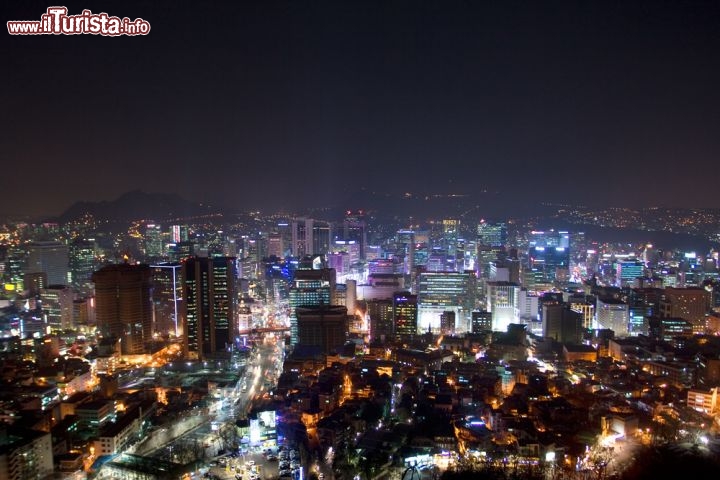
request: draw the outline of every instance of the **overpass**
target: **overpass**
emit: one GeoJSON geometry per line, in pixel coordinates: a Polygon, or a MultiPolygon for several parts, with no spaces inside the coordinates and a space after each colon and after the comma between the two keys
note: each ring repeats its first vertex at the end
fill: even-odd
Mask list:
{"type": "Polygon", "coordinates": [[[279,332],[289,332],[291,327],[259,327],[261,328],[256,328],[241,330],[237,331],[239,335],[246,335],[267,333],[274,332],[272,333],[279,332]]]}

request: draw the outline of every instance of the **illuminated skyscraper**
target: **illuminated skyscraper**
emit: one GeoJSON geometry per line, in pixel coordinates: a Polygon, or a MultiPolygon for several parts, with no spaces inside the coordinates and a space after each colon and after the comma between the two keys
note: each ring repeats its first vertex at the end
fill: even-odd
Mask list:
{"type": "Polygon", "coordinates": [[[163,335],[179,336],[182,332],[183,322],[181,317],[182,309],[182,293],[183,289],[182,264],[178,262],[169,262],[152,265],[152,295],[154,319],[153,331],[163,335]]]}
{"type": "Polygon", "coordinates": [[[440,315],[446,311],[454,311],[456,315],[456,328],[458,332],[465,332],[470,331],[471,313],[475,307],[477,284],[474,272],[461,272],[439,271],[437,272],[424,272],[419,275],[418,284],[418,298],[419,312],[418,316],[419,328],[424,331],[429,328],[436,332],[440,332],[440,315]]]}
{"type": "Polygon", "coordinates": [[[297,318],[296,312],[298,307],[311,307],[331,304],[335,295],[336,274],[334,269],[326,268],[322,269],[300,269],[296,270],[294,275],[293,284],[289,291],[290,320],[291,330],[291,345],[297,344],[299,340],[297,318]]]}
{"type": "Polygon", "coordinates": [[[410,292],[396,292],[393,296],[393,318],[395,335],[401,339],[413,336],[418,334],[418,296],[410,294],[410,292]]]}
{"type": "Polygon", "coordinates": [[[98,327],[104,338],[114,337],[121,340],[121,346],[123,354],[139,354],[144,353],[144,344],[152,339],[152,334],[151,268],[147,265],[116,264],[107,266],[94,273],[92,279],[95,285],[96,318],[98,327]]]}
{"type": "Polygon", "coordinates": [[[477,228],[478,244],[488,247],[504,247],[507,243],[507,228],[505,223],[491,223],[481,220],[477,228]]]}
{"type": "Polygon", "coordinates": [[[95,242],[92,240],[75,240],[69,246],[69,267],[72,287],[78,291],[84,293],[90,293],[92,286],[92,275],[97,268],[97,263],[95,253],[95,242]]]}
{"type": "Polygon", "coordinates": [[[492,329],[495,331],[507,331],[508,325],[512,323],[517,323],[519,319],[519,306],[520,286],[514,283],[508,282],[486,282],[486,310],[492,314],[492,329]]]}
{"type": "Polygon", "coordinates": [[[73,328],[73,292],[71,287],[62,285],[53,285],[40,289],[40,302],[46,324],[53,332],[59,332],[63,330],[73,328]]]}
{"type": "Polygon", "coordinates": [[[224,357],[228,356],[234,340],[236,324],[236,278],[235,257],[200,257],[196,256],[186,259],[183,263],[182,278],[184,283],[182,308],[184,321],[185,349],[189,358],[198,359],[224,357]]]}
{"type": "Polygon", "coordinates": [[[145,230],[143,241],[144,241],[144,248],[145,258],[148,260],[158,260],[163,254],[163,240],[161,226],[157,224],[147,224],[145,230]]]}
{"type": "Polygon", "coordinates": [[[598,328],[612,330],[616,336],[627,336],[629,331],[629,305],[619,300],[598,298],[596,311],[598,328]]]}

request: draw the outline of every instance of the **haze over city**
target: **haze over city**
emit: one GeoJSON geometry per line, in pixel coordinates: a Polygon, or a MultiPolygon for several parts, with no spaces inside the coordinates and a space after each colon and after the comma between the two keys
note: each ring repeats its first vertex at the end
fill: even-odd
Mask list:
{"type": "MultiPolygon", "coordinates": [[[[620,206],[720,207],[712,183],[718,151],[720,60],[719,8],[716,2],[424,2],[205,2],[201,5],[160,2],[92,2],[65,3],[70,15],[85,10],[148,20],[153,30],[145,36],[111,38],[92,35],[9,35],[0,47],[6,66],[1,97],[8,113],[1,118],[3,164],[8,168],[2,212],[39,215],[58,214],[77,200],[110,200],[131,189],[180,194],[191,200],[251,209],[303,206],[319,207],[361,187],[397,194],[407,191],[468,194],[484,189],[501,192],[502,200],[519,204],[538,201],[620,206]],[[36,194],[24,195],[28,181],[36,194]]],[[[38,20],[46,7],[36,2],[14,2],[3,10],[4,20],[38,20]]]]}

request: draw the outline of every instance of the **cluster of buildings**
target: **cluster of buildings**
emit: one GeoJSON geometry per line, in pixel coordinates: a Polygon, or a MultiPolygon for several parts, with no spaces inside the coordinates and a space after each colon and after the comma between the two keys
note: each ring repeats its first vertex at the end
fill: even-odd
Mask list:
{"type": "Polygon", "coordinates": [[[2,303],[0,351],[3,367],[3,429],[0,433],[0,478],[41,478],[58,470],[86,470],[90,445],[96,456],[125,451],[157,415],[158,393],[118,394],[117,385],[132,366],[161,367],[171,361],[228,362],[247,345],[249,334],[270,331],[288,336],[284,372],[268,401],[283,421],[301,424],[324,452],[333,451],[339,477],[362,464],[380,473],[418,461],[444,468],[458,460],[453,451],[477,459],[521,458],[526,465],[539,464],[551,457],[589,466],[599,438],[624,438],[635,441],[675,440],[691,430],[672,427],[679,421],[694,426],[695,435],[714,433],[720,372],[720,286],[717,253],[663,251],[650,245],[598,244],[579,232],[527,229],[515,223],[445,219],[405,228],[374,227],[369,213],[349,211],[340,221],[270,216],[256,225],[194,225],[135,222],[126,232],[111,234],[83,225],[17,225],[1,233],[2,303]],[[83,433],[64,443],[59,431],[83,433]]]}

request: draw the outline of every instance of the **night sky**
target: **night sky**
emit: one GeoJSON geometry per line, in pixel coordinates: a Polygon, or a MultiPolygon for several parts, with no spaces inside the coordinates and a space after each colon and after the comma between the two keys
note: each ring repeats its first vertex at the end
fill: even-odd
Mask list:
{"type": "Polygon", "coordinates": [[[720,207],[720,2],[664,1],[390,1],[99,1],[76,2],[4,2],[2,20],[39,20],[48,6],[60,4],[76,15],[84,9],[151,22],[148,36],[110,38],[91,35],[10,36],[5,29],[1,43],[0,154],[3,213],[56,214],[77,200],[110,200],[131,189],[178,193],[188,199],[264,210],[287,205],[323,205],[361,188],[392,192],[470,193],[489,187],[513,198],[596,205],[720,207]]]}

